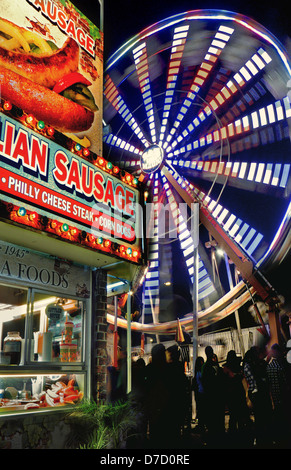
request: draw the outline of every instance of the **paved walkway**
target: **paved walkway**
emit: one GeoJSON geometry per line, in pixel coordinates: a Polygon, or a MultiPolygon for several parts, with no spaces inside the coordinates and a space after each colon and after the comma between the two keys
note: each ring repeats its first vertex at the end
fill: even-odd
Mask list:
{"type": "MultiPolygon", "coordinates": [[[[270,441],[258,446],[254,437],[254,433],[252,428],[247,428],[243,433],[232,435],[228,432],[228,416],[226,413],[225,426],[225,434],[219,439],[215,437],[211,440],[207,432],[201,430],[196,423],[192,421],[190,425],[184,429],[180,440],[175,447],[175,450],[215,449],[291,449],[291,435],[286,435],[284,439],[279,443],[275,443],[270,441]]],[[[151,446],[149,439],[140,443],[131,445],[127,448],[151,449],[156,448],[151,446]]]]}

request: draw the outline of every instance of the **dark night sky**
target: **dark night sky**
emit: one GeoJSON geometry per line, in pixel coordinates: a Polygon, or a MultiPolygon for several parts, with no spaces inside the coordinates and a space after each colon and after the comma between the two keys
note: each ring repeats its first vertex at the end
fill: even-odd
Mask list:
{"type": "MultiPolygon", "coordinates": [[[[291,9],[291,3],[281,0],[257,0],[247,1],[237,0],[236,2],[228,0],[219,1],[215,0],[209,1],[187,0],[104,0],[104,24],[105,46],[105,59],[107,58],[125,42],[133,36],[154,23],[170,16],[185,12],[189,10],[206,9],[211,9],[228,10],[248,16],[259,22],[264,26],[272,33],[285,45],[287,37],[291,37],[291,23],[290,19],[291,9]]],[[[93,22],[96,17],[96,9],[95,5],[98,5],[98,0],[73,0],[73,3],[83,11],[93,22]]]]}

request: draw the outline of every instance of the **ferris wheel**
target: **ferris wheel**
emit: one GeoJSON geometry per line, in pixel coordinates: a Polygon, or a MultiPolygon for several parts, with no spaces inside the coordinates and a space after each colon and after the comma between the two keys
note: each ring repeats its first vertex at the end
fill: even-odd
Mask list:
{"type": "Polygon", "coordinates": [[[176,15],[154,24],[130,39],[111,56],[106,65],[104,75],[104,144],[107,158],[138,177],[148,192],[147,204],[152,212],[147,220],[148,264],[142,287],[143,303],[143,322],[156,331],[155,325],[162,323],[170,330],[177,315],[182,318],[185,326],[191,328],[192,292],[196,273],[198,288],[199,327],[206,326],[221,319],[249,300],[252,293],[264,293],[269,288],[265,276],[272,264],[283,258],[290,243],[290,174],[291,152],[290,140],[291,110],[290,104],[291,76],[290,61],[282,45],[270,32],[253,20],[232,12],[212,10],[196,10],[176,15]],[[193,265],[194,257],[195,235],[192,222],[195,203],[199,205],[200,221],[197,271],[193,265]],[[218,257],[218,248],[223,248],[223,258],[218,257]]]}

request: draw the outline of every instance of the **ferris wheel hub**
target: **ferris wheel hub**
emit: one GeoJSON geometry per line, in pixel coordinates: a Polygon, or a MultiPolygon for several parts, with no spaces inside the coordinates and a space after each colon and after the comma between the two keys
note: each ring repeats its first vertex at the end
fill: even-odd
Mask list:
{"type": "Polygon", "coordinates": [[[141,168],[144,172],[149,174],[155,171],[160,167],[163,162],[164,158],[164,150],[160,146],[156,144],[151,145],[145,149],[141,156],[141,168]]]}

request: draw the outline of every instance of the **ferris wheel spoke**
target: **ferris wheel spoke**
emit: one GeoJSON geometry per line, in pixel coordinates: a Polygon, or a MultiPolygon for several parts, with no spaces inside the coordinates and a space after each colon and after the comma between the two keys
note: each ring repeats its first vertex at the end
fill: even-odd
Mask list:
{"type": "Polygon", "coordinates": [[[104,136],[103,141],[107,144],[113,147],[115,147],[119,149],[124,150],[135,155],[141,155],[143,151],[137,148],[133,145],[117,136],[111,133],[109,134],[104,136]]]}
{"type": "Polygon", "coordinates": [[[240,187],[248,189],[248,185],[252,185],[250,190],[256,192],[268,187],[276,189],[282,189],[282,196],[289,180],[291,164],[287,163],[280,163],[276,162],[268,163],[242,161],[194,160],[191,164],[191,170],[189,165],[185,166],[188,162],[184,160],[180,160],[179,162],[172,162],[173,166],[178,166],[181,170],[191,171],[195,170],[203,174],[204,173],[211,179],[224,182],[226,177],[229,184],[235,186],[237,181],[240,187]]]}
{"type": "Polygon", "coordinates": [[[212,198],[206,193],[195,186],[170,166],[169,170],[182,187],[205,207],[211,214],[227,234],[227,235],[231,237],[235,243],[239,245],[249,256],[253,257],[255,252],[263,241],[264,236],[260,231],[253,227],[241,217],[235,214],[222,205],[219,201],[212,198]],[[183,185],[181,184],[181,180],[183,180],[183,185]]]}
{"type": "MultiPolygon", "coordinates": [[[[188,272],[192,285],[194,281],[194,269],[193,265],[194,261],[194,243],[193,238],[187,226],[187,215],[185,203],[182,207],[177,203],[170,186],[165,176],[162,175],[162,180],[165,190],[173,221],[175,225],[175,231],[172,227],[172,234],[170,233],[172,237],[177,234],[188,272]]],[[[198,270],[198,299],[201,300],[216,292],[215,286],[211,278],[199,253],[198,254],[199,263],[198,270]]]]}
{"type": "Polygon", "coordinates": [[[168,70],[165,97],[163,109],[159,143],[160,147],[162,144],[164,139],[171,107],[173,100],[174,96],[174,92],[177,84],[177,79],[180,72],[180,67],[183,54],[189,29],[189,25],[176,27],[174,31],[168,70]]]}
{"type": "Polygon", "coordinates": [[[120,161],[119,163],[119,167],[123,169],[127,169],[129,171],[134,175],[138,175],[141,173],[140,164],[140,159],[134,160],[136,159],[128,159],[125,161],[120,161]]]}
{"type": "Polygon", "coordinates": [[[188,93],[178,113],[175,121],[167,136],[167,146],[169,145],[174,135],[177,131],[194,100],[209,77],[222,51],[229,40],[234,30],[233,28],[228,27],[221,25],[214,36],[212,41],[196,74],[193,80],[188,93]]]}
{"type": "Polygon", "coordinates": [[[248,115],[242,117],[233,122],[231,122],[226,125],[200,137],[184,146],[174,150],[167,155],[167,158],[172,159],[177,156],[190,151],[195,152],[201,151],[206,146],[228,139],[234,138],[245,133],[256,131],[256,130],[290,118],[291,114],[290,101],[288,96],[281,100],[271,103],[266,106],[264,106],[248,115]]]}
{"type": "Polygon", "coordinates": [[[150,78],[149,73],[149,67],[146,43],[144,42],[132,51],[136,68],[139,85],[143,100],[146,114],[148,121],[149,128],[151,136],[152,142],[155,143],[157,139],[156,132],[156,128],[154,115],[154,107],[152,95],[150,78]]]}
{"type": "Polygon", "coordinates": [[[144,184],[147,189],[151,188],[153,185],[153,178],[154,180],[153,176],[154,176],[152,172],[150,175],[143,175],[143,180],[144,184]]]}
{"type": "Polygon", "coordinates": [[[158,208],[159,198],[158,192],[159,180],[159,176],[156,172],[152,182],[154,188],[153,203],[150,207],[150,213],[147,212],[147,220],[146,237],[148,241],[148,269],[145,278],[143,297],[143,307],[145,316],[151,316],[154,323],[158,322],[159,304],[160,273],[159,254],[159,212],[158,208]]]}
{"type": "Polygon", "coordinates": [[[135,119],[118,90],[118,89],[108,74],[105,78],[104,94],[106,98],[120,115],[122,119],[131,129],[137,136],[146,148],[149,144],[148,141],[145,137],[144,134],[135,119]]]}
{"type": "Polygon", "coordinates": [[[187,138],[210,116],[216,116],[219,111],[226,103],[229,99],[235,97],[237,94],[238,90],[242,90],[245,86],[248,83],[261,71],[270,63],[272,59],[264,49],[260,47],[256,53],[239,69],[220,91],[216,93],[216,94],[210,102],[204,106],[200,112],[172,143],[171,145],[166,148],[167,152],[174,148],[186,138],[187,138]]]}

